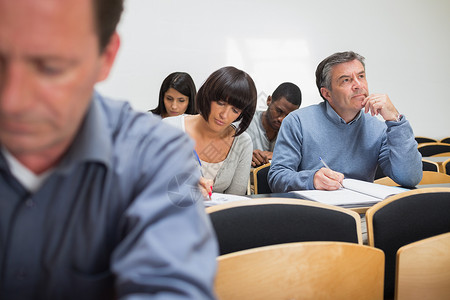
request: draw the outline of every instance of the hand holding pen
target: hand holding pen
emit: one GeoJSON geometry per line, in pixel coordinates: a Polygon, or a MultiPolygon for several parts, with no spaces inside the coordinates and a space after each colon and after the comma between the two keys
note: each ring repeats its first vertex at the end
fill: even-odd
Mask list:
{"type": "Polygon", "coordinates": [[[318,158],[325,167],[320,169],[314,174],[314,185],[315,189],[320,190],[336,190],[342,188],[342,180],[344,179],[344,175],[342,173],[331,170],[329,167],[321,157],[318,158]]]}
{"type": "Polygon", "coordinates": [[[204,197],[209,199],[210,200],[211,200],[212,192],[213,180],[205,178],[203,174],[201,161],[196,151],[194,149],[194,154],[199,164],[201,176],[199,182],[200,189],[204,197]]]}

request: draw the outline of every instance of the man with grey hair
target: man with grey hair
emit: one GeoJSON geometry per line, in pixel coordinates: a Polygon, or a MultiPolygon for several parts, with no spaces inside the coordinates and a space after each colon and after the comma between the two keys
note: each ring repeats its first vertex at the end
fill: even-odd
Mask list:
{"type": "Polygon", "coordinates": [[[198,191],[197,165],[191,159],[193,144],[186,135],[146,113],[134,112],[127,103],[106,98],[94,91],[94,85],[108,76],[120,44],[116,29],[123,7],[122,0],[0,0],[0,299],[214,299],[213,285],[218,249],[211,224],[205,213],[201,195],[198,191]]]}
{"type": "Polygon", "coordinates": [[[285,192],[293,190],[308,190],[312,189],[335,190],[340,188],[344,177],[372,182],[378,165],[385,174],[401,185],[411,187],[419,183],[422,176],[421,156],[418,151],[411,126],[404,116],[399,113],[386,94],[369,94],[366,78],[364,59],[361,55],[349,51],[330,55],[319,64],[316,71],[316,83],[324,102],[298,110],[288,115],[283,122],[278,137],[268,177],[270,186],[273,192],[285,192]],[[323,167],[320,157],[328,164],[329,168],[323,167]],[[383,118],[384,122],[374,116],[378,115],[383,118]]]}

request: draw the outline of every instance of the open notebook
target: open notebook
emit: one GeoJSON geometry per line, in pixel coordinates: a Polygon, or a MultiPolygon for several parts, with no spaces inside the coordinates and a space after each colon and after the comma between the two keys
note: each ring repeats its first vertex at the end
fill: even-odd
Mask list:
{"type": "Polygon", "coordinates": [[[217,193],[213,192],[211,196],[211,200],[205,201],[204,200],[204,205],[207,207],[230,202],[234,201],[243,200],[249,200],[250,198],[243,196],[228,194],[217,193]]]}
{"type": "Polygon", "coordinates": [[[307,199],[327,204],[336,205],[353,205],[357,206],[372,205],[383,200],[388,197],[409,190],[404,188],[387,186],[353,179],[343,179],[343,188],[334,191],[314,190],[309,190],[291,191],[307,199]]]}

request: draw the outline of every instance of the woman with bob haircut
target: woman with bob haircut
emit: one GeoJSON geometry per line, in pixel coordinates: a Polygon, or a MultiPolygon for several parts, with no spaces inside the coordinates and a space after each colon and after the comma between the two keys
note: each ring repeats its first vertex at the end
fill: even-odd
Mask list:
{"type": "Polygon", "coordinates": [[[212,192],[240,195],[245,195],[249,176],[253,151],[251,139],[245,131],[249,125],[255,112],[257,101],[257,94],[255,85],[251,77],[245,72],[234,67],[228,66],[213,72],[199,89],[196,100],[199,114],[192,116],[188,115],[163,119],[167,122],[185,131],[195,142],[195,151],[192,157],[200,164],[202,175],[200,182],[200,186],[204,195],[212,192]],[[236,127],[232,122],[241,121],[236,127]]]}
{"type": "Polygon", "coordinates": [[[196,88],[193,80],[189,74],[184,72],[174,72],[166,77],[163,82],[160,89],[158,106],[156,108],[149,111],[157,115],[159,115],[163,118],[171,116],[176,116],[184,114],[196,114],[195,106],[196,88]]]}

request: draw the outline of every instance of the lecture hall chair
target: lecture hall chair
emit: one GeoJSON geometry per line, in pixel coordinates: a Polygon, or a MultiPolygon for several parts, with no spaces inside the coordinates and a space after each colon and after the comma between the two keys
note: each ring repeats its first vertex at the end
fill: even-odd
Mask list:
{"type": "Polygon", "coordinates": [[[339,300],[358,299],[383,300],[384,254],[381,250],[364,245],[341,242],[300,242],[294,243],[281,244],[245,250],[218,257],[218,270],[215,283],[215,288],[219,299],[224,300],[247,299],[312,299],[316,300],[335,299],[339,300]]]}
{"type": "Polygon", "coordinates": [[[442,300],[446,300],[450,299],[450,232],[438,235],[415,242],[401,247],[397,253],[396,279],[395,300],[420,300],[425,299],[442,300]]]}
{"type": "Polygon", "coordinates": [[[359,214],[353,211],[339,207],[306,200],[285,198],[258,198],[217,205],[206,208],[216,234],[219,244],[220,255],[248,249],[276,244],[309,241],[342,241],[362,244],[361,220],[359,214]]]}
{"type": "Polygon", "coordinates": [[[270,167],[271,163],[267,163],[254,169],[253,172],[254,194],[266,194],[271,193],[271,190],[268,183],[268,174],[270,167]]]}
{"type": "Polygon", "coordinates": [[[415,136],[415,139],[418,144],[426,143],[437,142],[439,141],[437,140],[432,138],[421,136],[415,136]]]}
{"type": "MultiPolygon", "coordinates": [[[[367,210],[366,215],[368,238],[368,245],[384,250],[385,256],[385,281],[384,286],[385,292],[385,296],[388,300],[394,296],[395,282],[396,258],[396,254],[399,248],[410,243],[450,231],[450,188],[425,188],[407,191],[390,197],[376,204],[367,210]]],[[[432,173],[446,175],[441,173],[429,172],[432,173]]]]}

